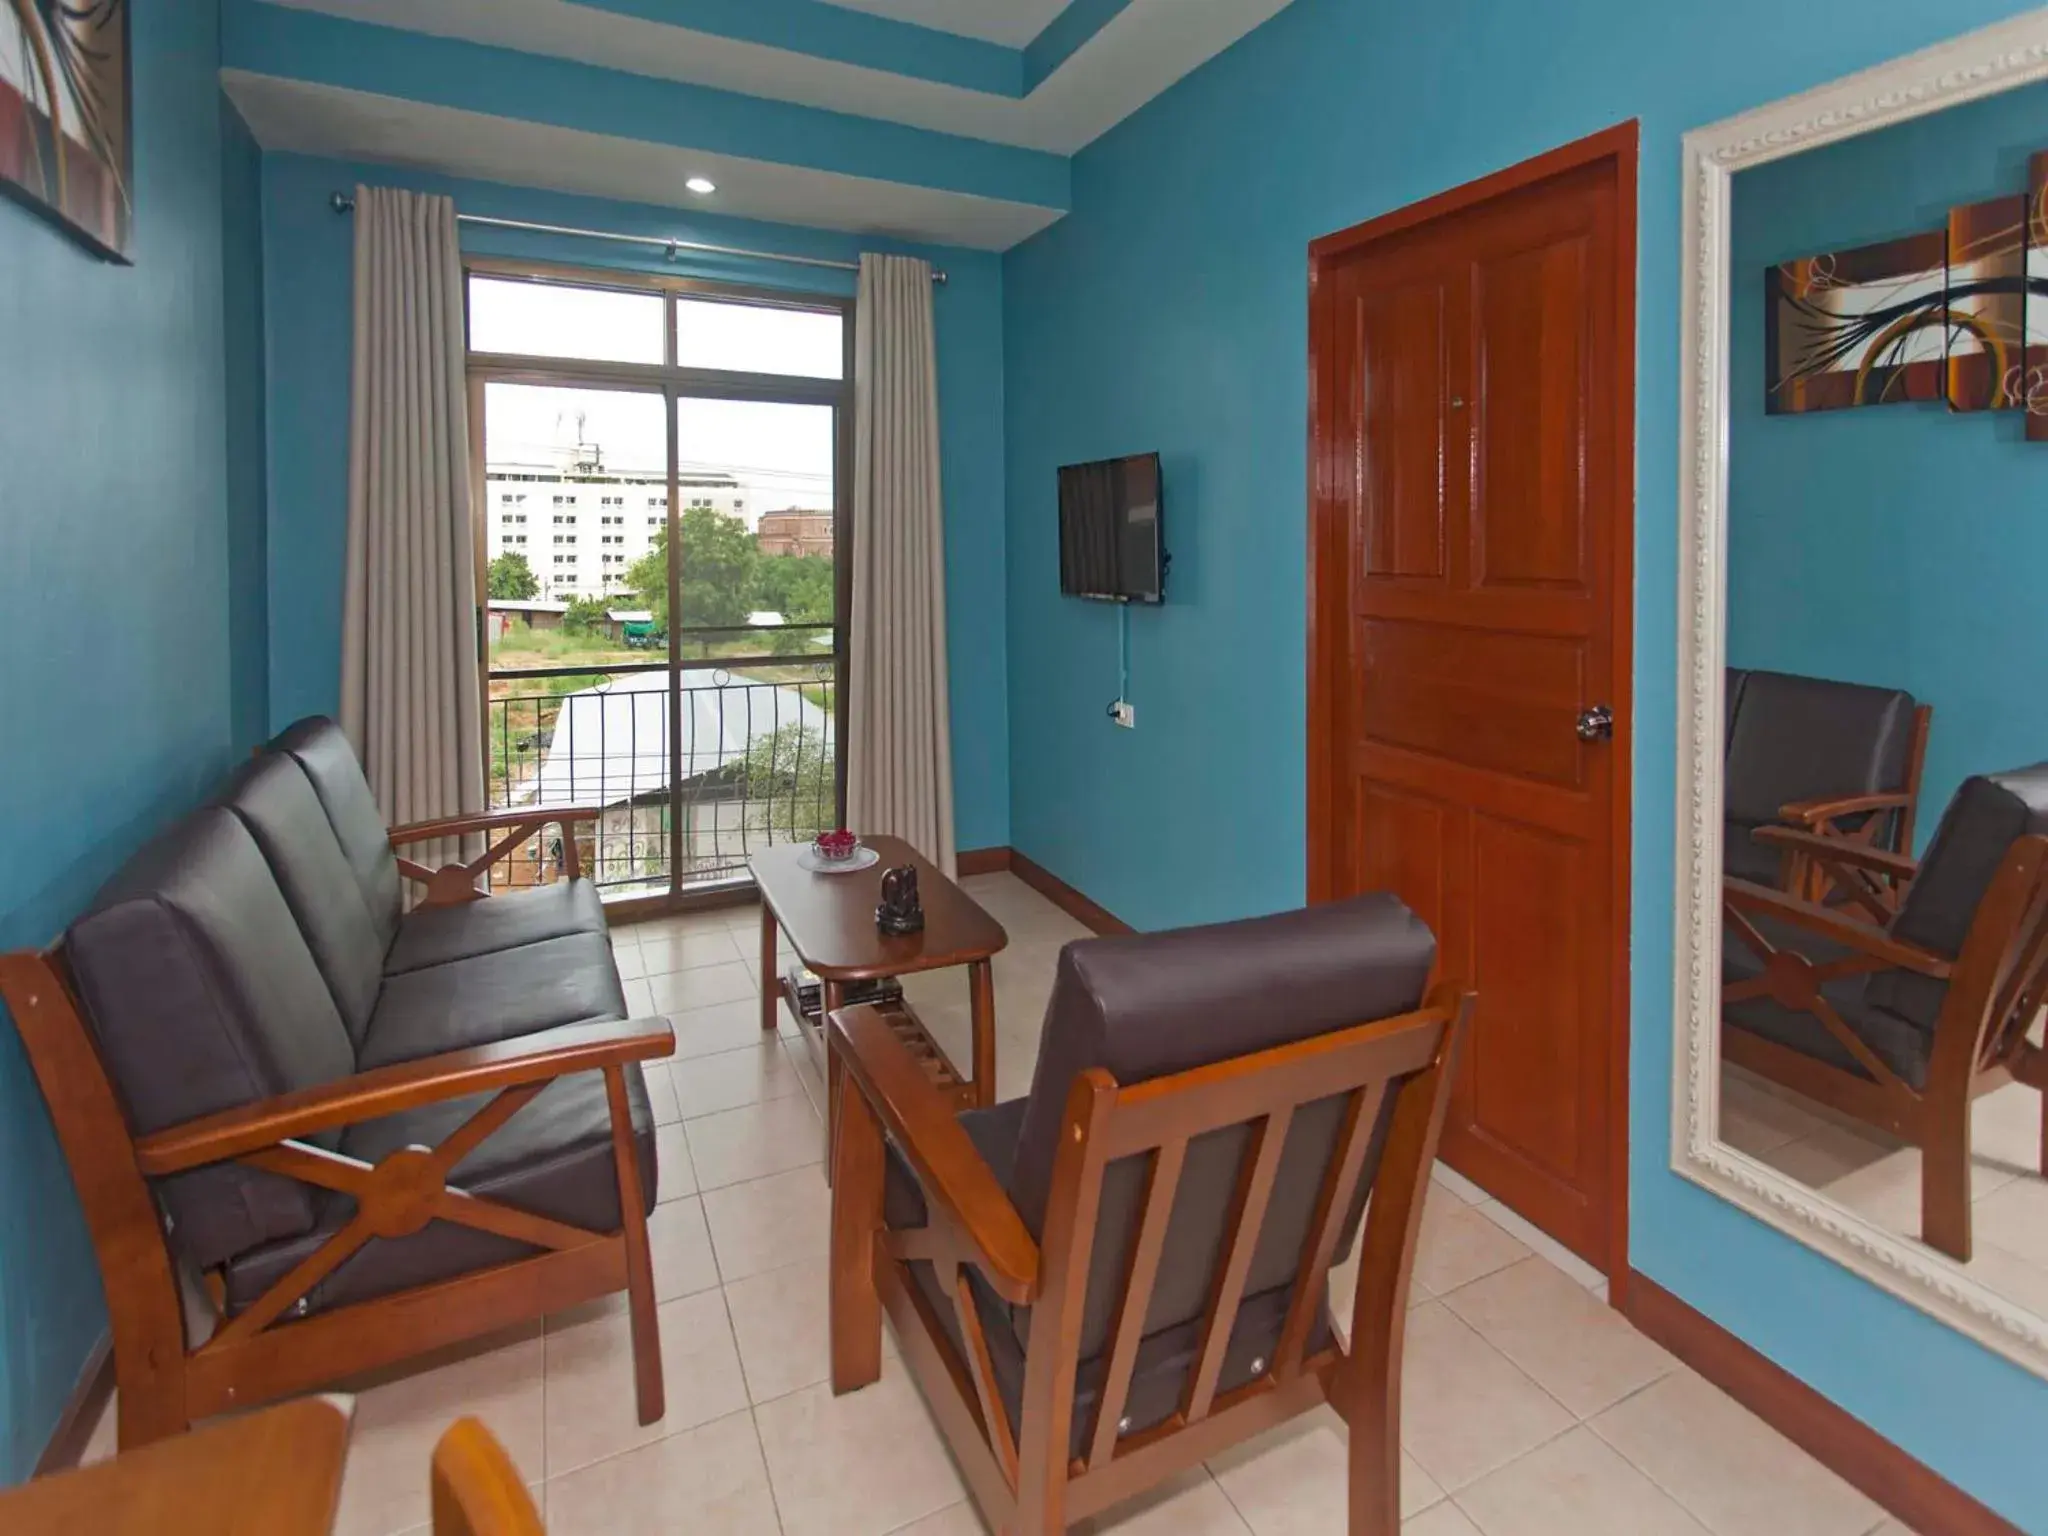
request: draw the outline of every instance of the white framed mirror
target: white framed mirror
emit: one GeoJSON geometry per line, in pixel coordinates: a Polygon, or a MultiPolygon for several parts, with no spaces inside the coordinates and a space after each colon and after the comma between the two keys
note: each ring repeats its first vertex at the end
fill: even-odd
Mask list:
{"type": "Polygon", "coordinates": [[[1673,1169],[2034,1371],[2048,1376],[2048,1056],[2040,1048],[2048,958],[2048,336],[2048,10],[2041,10],[1686,135],[1679,519],[1679,722],[1673,1169]]]}

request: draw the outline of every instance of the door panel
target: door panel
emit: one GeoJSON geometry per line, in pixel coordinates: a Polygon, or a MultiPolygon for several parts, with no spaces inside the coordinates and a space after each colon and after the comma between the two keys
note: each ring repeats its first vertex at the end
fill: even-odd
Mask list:
{"type": "Polygon", "coordinates": [[[1441,490],[1448,467],[1444,410],[1448,340],[1444,322],[1447,296],[1440,275],[1426,275],[1426,281],[1402,284],[1361,296],[1355,310],[1360,358],[1362,420],[1357,440],[1374,445],[1362,466],[1367,513],[1363,549],[1365,577],[1424,579],[1444,577],[1446,533],[1441,516],[1441,490]]]}
{"type": "Polygon", "coordinates": [[[1367,619],[1357,649],[1365,740],[1424,752],[1467,765],[1577,788],[1582,784],[1586,756],[1573,731],[1584,690],[1581,642],[1568,638],[1367,619]]]}
{"type": "Polygon", "coordinates": [[[1474,534],[1476,567],[1481,586],[1526,585],[1587,589],[1584,463],[1585,332],[1587,239],[1576,234],[1475,263],[1474,284],[1480,345],[1474,534]]]}
{"type": "Polygon", "coordinates": [[[1617,343],[1622,156],[1612,153],[1524,179],[1433,218],[1396,217],[1385,236],[1334,237],[1315,265],[1313,390],[1328,406],[1314,416],[1315,505],[1314,788],[1328,783],[1329,811],[1311,822],[1342,846],[1313,857],[1318,895],[1394,888],[1436,929],[1442,974],[1476,990],[1478,1005],[1443,1138],[1444,1158],[1518,1211],[1605,1267],[1622,1184],[1612,1093],[1625,1026],[1616,978],[1625,975],[1616,743],[1578,736],[1580,712],[1598,703],[1624,713],[1629,692],[1613,613],[1627,592],[1616,562],[1628,492],[1618,433],[1625,365],[1617,343]],[[1355,550],[1335,579],[1328,559],[1355,550]]]}
{"type": "Polygon", "coordinates": [[[1583,911],[1555,894],[1585,887],[1585,842],[1483,815],[1473,816],[1472,978],[1480,995],[1515,999],[1515,1012],[1494,1014],[1486,1050],[1474,1056],[1469,1135],[1503,1157],[1526,1160],[1542,1175],[1575,1188],[1599,1151],[1584,1144],[1588,1117],[1580,1087],[1599,1058],[1582,1037],[1587,1007],[1575,965],[1556,965],[1557,956],[1578,956],[1583,946],[1583,911]]]}

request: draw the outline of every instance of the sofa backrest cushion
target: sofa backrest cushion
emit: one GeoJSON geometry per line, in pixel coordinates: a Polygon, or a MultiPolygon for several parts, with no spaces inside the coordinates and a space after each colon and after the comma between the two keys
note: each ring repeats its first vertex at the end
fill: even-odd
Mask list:
{"type": "MultiPolygon", "coordinates": [[[[1126,1086],[1414,1010],[1423,997],[1435,958],[1435,941],[1426,925],[1391,894],[1375,893],[1342,902],[1229,924],[1068,944],[1062,952],[1008,1187],[1027,1228],[1041,1238],[1067,1095],[1079,1073],[1100,1066],[1126,1086]]],[[[1146,1323],[1147,1335],[1202,1315],[1219,1257],[1251,1128],[1240,1124],[1191,1142],[1146,1323]]],[[[1297,1271],[1314,1204],[1343,1119],[1343,1096],[1304,1107],[1293,1118],[1245,1294],[1286,1284],[1297,1271]]],[[[1112,1325],[1121,1278],[1142,1213],[1146,1159],[1129,1157],[1106,1170],[1083,1324],[1082,1359],[1099,1351],[1112,1325]]],[[[1346,1231],[1348,1244],[1376,1165],[1379,1129],[1346,1231]]]]}
{"type": "Polygon", "coordinates": [[[1729,734],[1724,782],[1724,810],[1730,820],[1754,826],[1779,820],[1780,807],[1790,802],[1903,789],[1907,775],[1915,708],[1913,696],[1901,691],[1765,671],[1747,672],[1729,734]]]}
{"type": "Polygon", "coordinates": [[[382,943],[358,882],[319,797],[297,759],[288,753],[268,752],[245,764],[220,799],[222,804],[237,815],[258,843],[334,998],[354,1048],[359,1051],[379,994],[386,945],[382,943]]]}
{"type": "Polygon", "coordinates": [[[324,717],[310,717],[294,724],[271,742],[270,750],[288,753],[298,761],[317,792],[345,856],[353,870],[383,951],[388,951],[400,922],[402,883],[385,825],[353,747],[336,722],[324,717]]]}
{"type": "MultiPolygon", "coordinates": [[[[1951,960],[1959,957],[1992,879],[2016,840],[2027,834],[2048,833],[2048,762],[2021,769],[1968,778],[1953,795],[1889,931],[1893,937],[1951,960]]],[[[1867,998],[1930,1033],[1935,1028],[1947,985],[1930,979],[1891,969],[1872,976],[1867,998]]]]}
{"type": "MultiPolygon", "coordinates": [[[[354,1069],[354,1053],[339,1011],[264,856],[244,823],[224,808],[209,807],[192,814],[134,856],[67,933],[67,955],[97,1048],[137,1134],[147,1134],[203,1115],[348,1076],[354,1069]]],[[[306,1187],[254,1170],[226,1164],[165,1180],[159,1189],[175,1220],[174,1239],[196,1263],[210,1266],[257,1243],[309,1230],[315,1215],[306,1187]]]]}

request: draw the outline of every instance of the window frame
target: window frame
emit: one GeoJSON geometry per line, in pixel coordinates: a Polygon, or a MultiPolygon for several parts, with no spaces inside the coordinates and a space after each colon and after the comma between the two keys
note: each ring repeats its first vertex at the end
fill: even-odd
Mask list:
{"type": "MultiPolygon", "coordinates": [[[[669,549],[679,548],[682,501],[678,412],[681,400],[697,398],[820,406],[834,410],[834,612],[830,655],[796,654],[744,658],[750,665],[798,665],[829,659],[834,667],[835,796],[842,822],[846,803],[847,702],[850,692],[849,620],[857,521],[852,497],[856,302],[852,296],[758,287],[673,274],[463,254],[463,322],[470,411],[471,516],[477,588],[477,634],[486,634],[488,500],[485,476],[485,390],[493,383],[657,394],[663,398],[667,429],[668,486],[664,521],[669,549]],[[662,364],[646,364],[470,351],[469,280],[472,276],[560,286],[663,295],[662,364]],[[678,362],[678,298],[839,315],[842,323],[842,368],[838,380],[679,366],[678,362]]],[[[718,901],[725,887],[698,888],[686,895],[681,886],[683,817],[670,816],[669,892],[612,906],[622,916],[718,901]]],[[[716,661],[687,661],[678,654],[679,626],[672,626],[667,657],[672,793],[681,752],[682,673],[716,669],[716,661]]],[[[480,695],[488,711],[490,671],[487,647],[479,645],[480,695]]],[[[670,560],[670,614],[680,609],[680,568],[670,560]]]]}

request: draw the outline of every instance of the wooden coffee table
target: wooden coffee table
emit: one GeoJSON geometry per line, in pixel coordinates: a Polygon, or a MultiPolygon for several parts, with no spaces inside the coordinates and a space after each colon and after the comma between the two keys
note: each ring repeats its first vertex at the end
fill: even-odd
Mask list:
{"type": "Polygon", "coordinates": [[[962,1107],[986,1107],[995,1101],[994,1001],[991,958],[1008,944],[1005,930],[952,881],[903,841],[888,836],[862,840],[880,855],[873,867],[844,873],[819,873],[803,868],[798,861],[808,844],[780,844],[758,852],[748,861],[762,897],[761,960],[762,1028],[771,1032],[778,1027],[777,1008],[786,1001],[827,1083],[831,1077],[823,1020],[841,1005],[846,984],[957,966],[967,966],[972,1034],[972,1077],[964,1077],[903,999],[881,1005],[933,1081],[956,1094],[962,1107]],[[927,924],[921,933],[898,937],[881,934],[875,920],[882,876],[890,867],[915,865],[927,924]],[[823,1005],[816,1023],[804,1017],[794,976],[778,974],[778,931],[822,985],[823,1005]]]}

